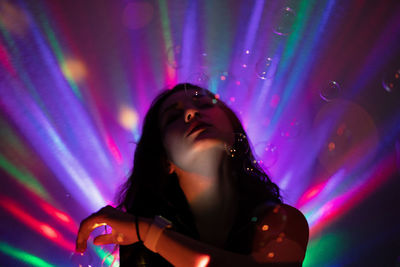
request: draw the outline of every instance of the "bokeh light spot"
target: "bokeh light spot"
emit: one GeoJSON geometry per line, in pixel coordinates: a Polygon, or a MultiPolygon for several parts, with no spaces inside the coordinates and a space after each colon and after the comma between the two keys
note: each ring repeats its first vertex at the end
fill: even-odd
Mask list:
{"type": "Polygon", "coordinates": [[[330,142],[328,145],[328,148],[330,152],[334,150],[335,148],[335,143],[334,142],[330,142]]]}
{"type": "Polygon", "coordinates": [[[81,60],[73,59],[69,58],[71,59],[66,59],[66,60],[62,65],[62,71],[66,78],[78,82],[82,81],[86,76],[87,75],[87,71],[86,67],[81,60]]]}
{"type": "Polygon", "coordinates": [[[0,23],[10,32],[20,37],[24,35],[28,27],[28,19],[23,10],[9,2],[10,1],[0,1],[0,23]]]}
{"type": "Polygon", "coordinates": [[[383,86],[386,91],[390,93],[397,91],[397,92],[400,91],[400,69],[396,69],[398,70],[390,71],[386,72],[383,78],[382,83],[383,86]]]}
{"type": "Polygon", "coordinates": [[[278,105],[280,101],[280,96],[276,94],[274,94],[271,99],[270,104],[270,105],[272,108],[276,108],[278,105]]]}
{"type": "Polygon", "coordinates": [[[118,118],[120,125],[124,128],[128,130],[132,130],[137,127],[138,122],[139,118],[138,113],[133,109],[127,106],[121,106],[119,112],[119,118],[118,118]]]}
{"type": "Polygon", "coordinates": [[[85,253],[75,252],[72,253],[70,257],[70,262],[72,265],[70,266],[87,267],[91,267],[93,263],[93,258],[89,250],[86,250],[85,253]]]}

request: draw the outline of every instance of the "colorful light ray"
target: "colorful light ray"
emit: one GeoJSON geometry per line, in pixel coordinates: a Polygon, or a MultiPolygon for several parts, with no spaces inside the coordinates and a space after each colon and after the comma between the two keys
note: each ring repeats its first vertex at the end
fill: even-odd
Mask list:
{"type": "Polygon", "coordinates": [[[13,177],[26,188],[31,191],[43,198],[48,200],[50,199],[50,195],[45,189],[43,186],[32,174],[20,167],[17,167],[7,160],[4,156],[0,154],[0,168],[4,169],[9,175],[13,177]]]}
{"type": "Polygon", "coordinates": [[[42,235],[46,238],[55,243],[61,247],[69,251],[74,251],[75,247],[75,243],[67,239],[59,232],[49,225],[36,219],[22,208],[20,205],[11,199],[4,196],[0,196],[0,206],[11,214],[18,219],[24,224],[30,228],[34,231],[42,235]]]}
{"type": "Polygon", "coordinates": [[[32,266],[43,267],[55,267],[56,265],[51,264],[48,262],[36,256],[9,245],[7,243],[0,241],[0,251],[5,254],[16,259],[21,262],[32,265],[32,266]]]}
{"type": "MultiPolygon", "coordinates": [[[[319,266],[323,264],[346,265],[358,258],[344,251],[348,248],[335,249],[336,244],[348,241],[335,223],[345,217],[353,209],[360,207],[398,171],[390,147],[399,140],[399,108],[394,104],[399,94],[384,90],[379,79],[386,67],[398,68],[398,53],[400,8],[396,1],[380,2],[332,0],[316,1],[244,1],[200,1],[184,2],[159,0],[146,6],[152,13],[143,15],[134,27],[123,24],[122,16],[127,4],[120,2],[92,5],[91,1],[43,1],[34,4],[25,0],[0,2],[0,104],[3,142],[8,144],[0,147],[0,165],[9,184],[26,194],[26,199],[51,216],[51,221],[36,227],[47,239],[54,239],[59,233],[55,228],[73,232],[77,227],[72,218],[91,212],[108,203],[117,187],[129,172],[133,151],[131,143],[138,140],[140,124],[153,96],[163,87],[186,81],[192,72],[212,73],[208,86],[234,108],[241,117],[254,144],[266,142],[276,145],[278,156],[267,170],[273,180],[281,186],[286,200],[302,210],[310,221],[313,233],[305,266],[319,266]],[[321,86],[328,81],[335,81],[341,88],[339,96],[362,106],[371,118],[376,129],[368,132],[365,142],[359,140],[354,147],[344,147],[342,151],[338,142],[328,138],[344,136],[348,127],[343,127],[339,120],[348,115],[344,109],[338,109],[316,125],[312,124],[319,110],[330,104],[320,97],[321,86]],[[321,163],[321,151],[339,152],[337,168],[321,163]],[[119,120],[118,111],[122,106],[136,111],[124,127],[119,120]],[[257,62],[270,57],[265,76],[261,78],[255,71],[257,62]],[[293,128],[284,128],[296,119],[302,128],[292,136],[293,128]],[[294,20],[284,32],[277,31],[276,24],[294,20]],[[371,136],[377,137],[378,146],[364,150],[371,136]],[[177,61],[180,56],[182,68],[171,67],[167,61],[177,61]],[[65,214],[64,210],[74,210],[77,214],[65,214]],[[180,51],[166,52],[179,45],[180,51]],[[29,157],[35,157],[35,161],[28,162],[29,157]],[[31,167],[40,162],[40,168],[31,167]]],[[[384,233],[376,234],[366,242],[350,240],[359,244],[357,253],[361,255],[371,247],[381,244],[396,231],[388,227],[384,233]]],[[[268,161],[265,155],[259,160],[268,161]]],[[[367,120],[366,115],[357,120],[367,120]]],[[[36,231],[27,225],[28,231],[36,231]]]]}
{"type": "MultiPolygon", "coordinates": [[[[389,179],[396,173],[396,155],[392,154],[381,160],[371,167],[370,174],[367,174],[367,177],[359,180],[358,184],[350,188],[345,192],[334,197],[330,197],[330,200],[323,205],[318,207],[317,210],[306,211],[305,214],[310,225],[310,234],[311,238],[333,222],[342,216],[357,205],[366,198],[389,179]]],[[[305,207],[304,210],[308,210],[305,207]]]]}

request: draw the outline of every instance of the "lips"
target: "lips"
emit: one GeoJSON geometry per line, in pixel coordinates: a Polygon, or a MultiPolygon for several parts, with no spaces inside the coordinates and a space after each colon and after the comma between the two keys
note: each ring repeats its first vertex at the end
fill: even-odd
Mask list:
{"type": "Polygon", "coordinates": [[[214,126],[211,124],[203,122],[196,121],[194,122],[193,122],[191,126],[189,128],[187,132],[186,137],[190,136],[193,133],[200,129],[203,129],[207,127],[214,126]]]}

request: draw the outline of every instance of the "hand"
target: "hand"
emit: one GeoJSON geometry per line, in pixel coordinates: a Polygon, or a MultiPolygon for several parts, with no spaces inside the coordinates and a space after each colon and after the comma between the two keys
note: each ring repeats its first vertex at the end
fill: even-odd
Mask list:
{"type": "Polygon", "coordinates": [[[115,244],[127,245],[132,244],[138,241],[135,224],[135,217],[131,214],[120,211],[110,206],[105,206],[97,212],[92,214],[81,222],[76,241],[76,251],[83,253],[86,249],[87,245],[87,241],[91,232],[96,228],[102,226],[107,225],[112,228],[112,232],[109,234],[100,235],[95,238],[93,243],[96,245],[115,244]]]}

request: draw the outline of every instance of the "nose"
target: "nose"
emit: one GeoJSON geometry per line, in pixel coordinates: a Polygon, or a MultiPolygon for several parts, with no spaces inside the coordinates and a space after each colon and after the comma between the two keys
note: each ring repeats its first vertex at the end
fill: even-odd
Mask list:
{"type": "Polygon", "coordinates": [[[199,111],[197,109],[189,108],[190,109],[186,109],[185,114],[185,123],[189,123],[191,121],[196,117],[199,117],[200,115],[199,111]]]}

